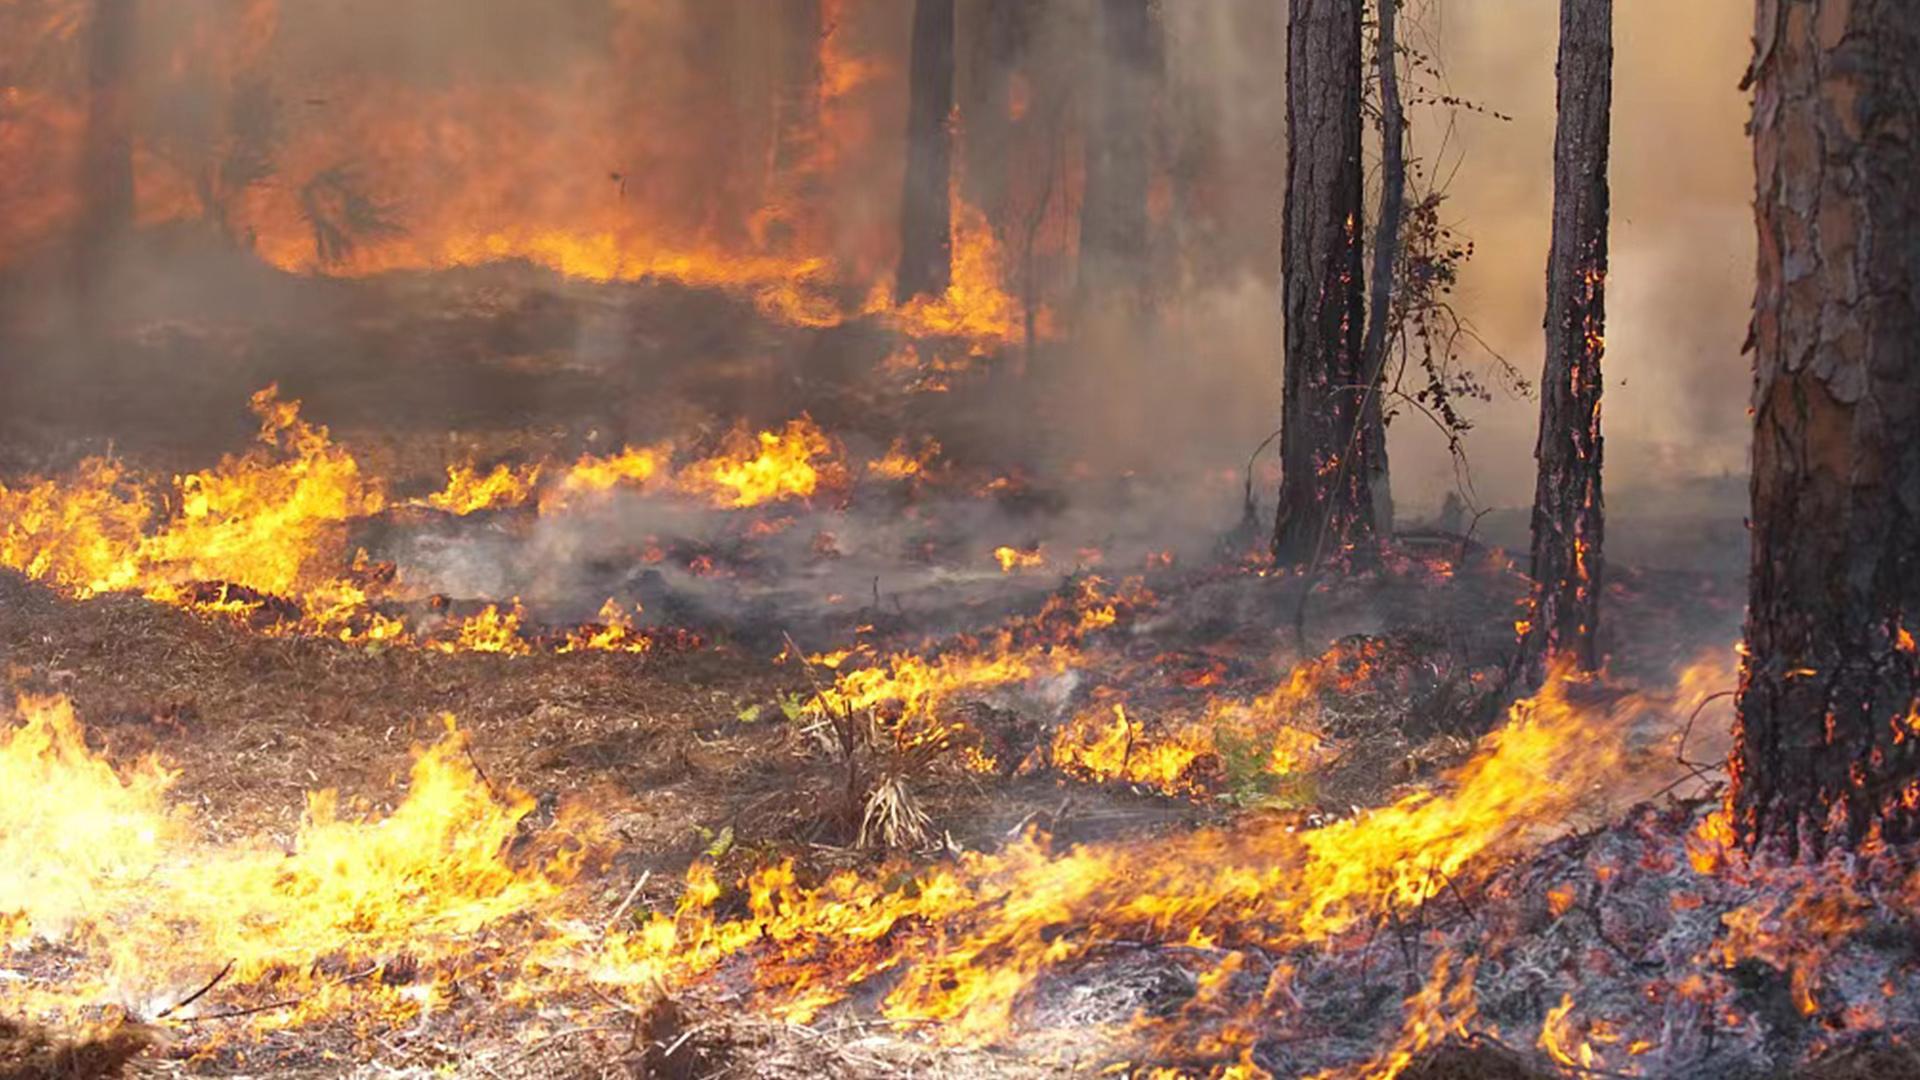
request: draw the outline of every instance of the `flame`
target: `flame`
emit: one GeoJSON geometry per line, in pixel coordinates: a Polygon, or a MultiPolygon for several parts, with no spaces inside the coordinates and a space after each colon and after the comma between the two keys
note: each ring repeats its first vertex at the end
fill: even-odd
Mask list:
{"type": "Polygon", "coordinates": [[[1326,760],[1332,744],[1320,731],[1317,719],[1321,695],[1349,693],[1365,685],[1373,675],[1383,644],[1372,639],[1356,643],[1337,643],[1320,656],[1293,669],[1275,689],[1246,702],[1224,696],[1210,696],[1198,713],[1169,712],[1150,728],[1127,717],[1123,703],[1112,704],[1110,722],[1106,710],[1085,711],[1057,730],[1050,750],[1054,768],[1091,780],[1139,784],[1167,794],[1205,794],[1226,782],[1246,789],[1263,788],[1278,796],[1289,779],[1303,775],[1326,760]]]}
{"type": "Polygon", "coordinates": [[[941,451],[940,443],[930,438],[925,439],[919,451],[910,453],[905,439],[897,438],[883,457],[869,462],[866,467],[869,474],[886,480],[903,480],[923,475],[929,470],[941,451]]]}
{"type": "MultiPolygon", "coordinates": [[[[1085,845],[1059,853],[1031,834],[996,854],[967,853],[952,865],[930,867],[903,885],[891,875],[869,880],[847,871],[816,887],[800,886],[786,865],[756,872],[745,881],[748,915],[721,918],[714,906],[720,890],[710,868],[695,868],[679,909],[611,942],[596,976],[606,982],[637,986],[697,977],[739,953],[755,955],[759,1004],[789,1018],[807,1018],[881,971],[895,979],[880,1008],[891,1019],[937,1021],[940,1039],[987,1042],[1007,1032],[1017,996],[1047,971],[1113,939],[1181,940],[1218,946],[1278,949],[1319,941],[1363,927],[1378,910],[1415,907],[1452,882],[1472,881],[1498,861],[1538,841],[1593,795],[1592,784],[1623,777],[1628,763],[1615,735],[1676,708],[1671,698],[1631,694],[1587,708],[1574,704],[1578,680],[1557,668],[1539,695],[1516,704],[1504,725],[1438,789],[1415,792],[1382,809],[1307,832],[1268,817],[1151,841],[1085,845]]],[[[1471,1000],[1471,977],[1439,980],[1436,1001],[1454,1005],[1471,1000]]],[[[1726,664],[1704,661],[1681,682],[1686,693],[1727,676],[1726,664]]]]}
{"type": "Polygon", "coordinates": [[[433,1006],[453,979],[490,961],[476,936],[508,917],[553,906],[578,868],[582,848],[570,844],[532,861],[513,860],[507,852],[534,800],[516,792],[495,793],[466,759],[465,739],[448,718],[445,738],[415,755],[405,801],[385,818],[344,813],[334,792],[311,793],[297,831],[286,845],[264,837],[220,843],[200,834],[185,809],[168,804],[174,774],[151,758],[118,769],[91,750],[69,703],[59,698],[24,698],[18,704],[21,723],[0,728],[0,780],[8,791],[34,791],[37,797],[0,804],[0,854],[10,871],[0,877],[0,926],[10,945],[44,939],[72,951],[74,971],[56,986],[0,980],[0,1008],[71,1017],[101,999],[131,1003],[137,1015],[156,1016],[230,963],[226,987],[250,1001],[282,1001],[252,1018],[254,1026],[282,1027],[347,1007],[350,999],[397,1020],[433,1006]]]}
{"type": "Polygon", "coordinates": [[[1605,1068],[1605,1058],[1595,1049],[1594,1042],[1609,1043],[1618,1042],[1618,1036],[1604,1020],[1596,1019],[1589,1024],[1584,1032],[1578,1030],[1568,1016],[1576,1006],[1571,994],[1563,994],[1560,1004],[1548,1011],[1537,1040],[1539,1045],[1556,1063],[1582,1073],[1591,1073],[1605,1068]]]}
{"type": "Polygon", "coordinates": [[[489,604],[479,613],[460,621],[452,640],[431,641],[431,647],[441,652],[480,652],[510,655],[527,655],[532,649],[522,636],[521,629],[524,614],[517,600],[504,612],[498,605],[489,604]]]}
{"type": "Polygon", "coordinates": [[[618,652],[649,652],[655,644],[651,637],[637,631],[633,616],[629,614],[613,599],[608,598],[597,613],[597,623],[584,625],[570,632],[557,650],[562,653],[585,651],[618,652]]]}
{"type": "Polygon", "coordinates": [[[628,447],[616,454],[602,457],[584,455],[565,471],[558,483],[540,498],[542,512],[563,508],[578,496],[599,494],[621,486],[643,486],[664,468],[671,454],[669,445],[650,447],[628,447]]]}
{"type": "Polygon", "coordinates": [[[448,483],[439,491],[428,495],[424,501],[426,505],[457,515],[462,515],[489,509],[522,505],[530,499],[539,480],[542,469],[540,465],[518,466],[502,463],[483,475],[472,464],[450,465],[447,470],[448,483]]]}
{"type": "Polygon", "coordinates": [[[1100,710],[1084,712],[1056,731],[1051,751],[1054,767],[1068,773],[1105,781],[1116,781],[1144,785],[1172,795],[1198,790],[1200,784],[1193,774],[1197,763],[1212,759],[1216,749],[1212,734],[1199,727],[1180,727],[1162,737],[1150,739],[1139,721],[1128,718],[1124,702],[1111,705],[1111,721],[1106,723],[1100,710]]]}
{"type": "Polygon", "coordinates": [[[878,316],[912,338],[958,338],[971,342],[974,355],[983,355],[991,347],[1018,343],[1022,325],[1018,304],[1004,288],[1004,260],[997,237],[985,214],[962,198],[960,183],[951,184],[951,277],[948,289],[938,297],[917,297],[899,306],[891,302],[891,282],[878,283],[870,294],[866,312],[878,316]]]}
{"type": "MultiPolygon", "coordinates": [[[[160,481],[107,456],[87,459],[66,476],[0,484],[0,564],[82,599],[124,590],[212,617],[239,619],[262,633],[323,635],[358,644],[421,644],[440,651],[480,651],[523,656],[535,647],[522,610],[492,605],[440,632],[422,635],[375,605],[409,595],[392,566],[375,565],[348,547],[348,526],[388,506],[387,484],[332,440],[326,427],[302,419],[299,401],[283,400],[271,385],[250,401],[260,425],[256,447],[203,471],[160,481]]],[[[812,496],[847,480],[832,439],[804,415],[772,432],[733,428],[713,455],[674,468],[671,444],[628,448],[606,456],[585,455],[569,465],[503,463],[484,473],[468,462],[449,466],[443,489],[412,502],[457,514],[534,504],[541,514],[560,514],[615,488],[634,488],[695,498],[729,510],[812,496]]],[[[656,639],[617,621],[547,641],[562,651],[646,651],[656,639]]],[[[928,443],[922,461],[938,450],[928,443]]]]}
{"type": "Polygon", "coordinates": [[[605,457],[584,456],[564,472],[557,483],[539,496],[542,512],[558,511],[585,497],[624,487],[644,489],[658,478],[664,488],[705,499],[717,507],[739,509],[787,499],[811,497],[825,482],[837,481],[841,474],[832,440],[808,417],[801,416],[778,430],[755,432],[738,425],[726,435],[715,455],[689,463],[669,475],[672,453],[671,444],[626,449],[605,457]]]}
{"type": "Polygon", "coordinates": [[[354,458],[331,442],[326,428],[300,420],[298,402],[282,401],[272,386],[254,395],[251,406],[260,419],[259,448],[224,459],[215,468],[175,478],[166,486],[138,476],[109,458],[84,461],[68,483],[42,479],[14,489],[0,484],[0,564],[86,597],[109,591],[138,589],[157,599],[181,602],[183,585],[216,581],[264,594],[294,597],[332,582],[328,568],[347,564],[344,522],[379,511],[386,501],[381,483],[363,476],[354,458]]]}
{"type": "Polygon", "coordinates": [[[1039,546],[1024,549],[1004,545],[994,549],[993,556],[1003,573],[1012,573],[1018,570],[1034,569],[1044,566],[1046,562],[1045,554],[1039,546]]]}
{"type": "Polygon", "coordinates": [[[788,423],[783,430],[751,433],[744,427],[736,427],[727,436],[718,454],[683,468],[675,479],[681,491],[703,496],[719,507],[746,508],[774,501],[812,496],[822,483],[833,448],[832,442],[809,417],[803,416],[788,423]]]}

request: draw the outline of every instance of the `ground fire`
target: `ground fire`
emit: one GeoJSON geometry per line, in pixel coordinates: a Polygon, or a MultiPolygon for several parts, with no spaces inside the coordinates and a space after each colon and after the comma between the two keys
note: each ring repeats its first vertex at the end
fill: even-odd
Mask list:
{"type": "Polygon", "coordinates": [[[1913,150],[1920,15],[1890,0],[1706,0],[1694,6],[1370,0],[429,0],[385,7],[276,0],[8,0],[0,5],[0,1080],[167,1076],[1435,1078],[1920,1076],[1920,398],[1920,167],[1913,150]]]}

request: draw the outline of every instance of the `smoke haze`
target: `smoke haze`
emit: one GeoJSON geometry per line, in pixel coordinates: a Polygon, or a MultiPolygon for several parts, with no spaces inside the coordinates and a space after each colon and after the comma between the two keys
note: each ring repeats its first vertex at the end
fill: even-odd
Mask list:
{"type": "MultiPolygon", "coordinates": [[[[897,228],[908,4],[822,0],[811,28],[759,5],[669,0],[282,4],[267,0],[142,3],[134,70],[138,221],[149,227],[206,226],[285,271],[352,277],[516,258],[597,281],[661,274],[746,290],[766,310],[815,310],[826,295],[845,308],[891,273],[897,228]],[[798,136],[790,84],[818,82],[798,136]]],[[[1071,342],[1057,334],[1030,376],[1057,401],[1035,453],[1062,467],[1081,460],[1216,476],[1237,467],[1278,415],[1280,353],[1276,294],[1283,116],[1284,5],[1264,0],[1164,2],[1166,74],[1154,198],[1160,323],[1151,333],[1096,310],[1082,314],[1071,342]]],[[[1606,432],[1609,486],[1615,493],[1743,470],[1747,373],[1740,353],[1751,289],[1750,160],[1743,133],[1749,6],[1740,0],[1621,0],[1618,7],[1606,432]]],[[[1450,94],[1511,118],[1428,104],[1411,110],[1416,158],[1448,195],[1442,217],[1476,245],[1454,303],[1492,349],[1531,379],[1539,370],[1553,134],[1555,5],[1529,0],[1434,0],[1409,6],[1404,41],[1438,58],[1444,81],[1422,76],[1425,95],[1450,94]]],[[[992,226],[1002,286],[1016,298],[1028,283],[1058,323],[1068,321],[1090,2],[1005,6],[981,0],[960,5],[962,189],[992,226]]],[[[85,6],[68,0],[22,0],[10,14],[0,72],[0,264],[51,279],[35,259],[85,205],[68,182],[85,118],[85,6]]],[[[1534,404],[1497,390],[1465,442],[1478,505],[1518,507],[1531,499],[1534,404]]],[[[1418,515],[1459,482],[1440,440],[1420,416],[1403,411],[1391,430],[1397,502],[1418,515]]],[[[619,303],[577,319],[565,364],[617,368],[638,336],[674,333],[619,303]]],[[[161,284],[229,270],[177,245],[128,257],[136,295],[152,298],[161,284]]],[[[139,309],[139,320],[184,319],[205,294],[181,289],[139,309]]],[[[27,369],[58,351],[44,340],[13,346],[27,369]]],[[[684,364],[703,363],[700,346],[679,343],[684,364]]]]}

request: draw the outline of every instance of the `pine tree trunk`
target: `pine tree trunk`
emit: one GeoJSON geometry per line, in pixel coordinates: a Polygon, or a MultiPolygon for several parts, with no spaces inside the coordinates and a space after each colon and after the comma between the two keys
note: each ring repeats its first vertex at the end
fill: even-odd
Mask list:
{"type": "Polygon", "coordinates": [[[1542,377],[1536,496],[1532,516],[1532,610],[1521,650],[1529,683],[1538,686],[1549,663],[1561,658],[1588,672],[1598,668],[1597,630],[1603,566],[1603,535],[1601,401],[1609,216],[1608,172],[1612,73],[1612,0],[1562,0],[1558,71],[1558,125],[1555,145],[1553,226],[1547,276],[1546,351],[1542,377]]]}
{"type": "Polygon", "coordinates": [[[1290,0],[1287,82],[1287,187],[1284,199],[1282,247],[1282,299],[1285,322],[1285,360],[1281,446],[1283,471],[1273,548],[1281,565],[1304,565],[1344,547],[1369,542],[1374,531],[1372,502],[1364,441],[1359,432],[1365,396],[1363,222],[1361,142],[1361,0],[1290,0]]]}
{"type": "Polygon", "coordinates": [[[1397,0],[1377,0],[1375,50],[1380,93],[1382,158],[1381,173],[1382,191],[1380,220],[1375,231],[1367,328],[1364,343],[1365,365],[1372,391],[1366,402],[1364,420],[1376,530],[1382,535],[1392,535],[1394,514],[1387,450],[1383,382],[1386,373],[1393,288],[1406,193],[1405,119],[1397,82],[1397,0]]]}
{"type": "Polygon", "coordinates": [[[951,280],[951,211],[950,200],[952,137],[949,121],[954,99],[955,71],[955,0],[915,0],[911,47],[907,162],[902,206],[901,251],[896,281],[896,299],[902,303],[919,295],[944,294],[951,280]]]}
{"type": "Polygon", "coordinates": [[[1920,148],[1920,7],[1909,0],[1759,0],[1753,82],[1759,252],[1754,326],[1755,374],[1751,571],[1746,660],[1733,762],[1735,823],[1748,843],[1776,835],[1797,849],[1822,849],[1836,824],[1856,843],[1877,828],[1889,842],[1920,838],[1920,667],[1912,637],[1920,631],[1920,148]]]}
{"type": "Polygon", "coordinates": [[[134,29],[135,0],[95,0],[88,38],[88,110],[82,154],[83,211],[79,226],[76,267],[82,294],[92,292],[115,245],[131,227],[134,215],[133,141],[128,67],[134,29]]]}
{"type": "Polygon", "coordinates": [[[1094,91],[1089,102],[1084,196],[1080,218],[1078,294],[1082,304],[1114,298],[1136,308],[1146,305],[1152,278],[1148,200],[1152,163],[1153,110],[1162,71],[1160,26],[1148,0],[1101,0],[1095,12],[1097,50],[1093,61],[1094,91]]]}

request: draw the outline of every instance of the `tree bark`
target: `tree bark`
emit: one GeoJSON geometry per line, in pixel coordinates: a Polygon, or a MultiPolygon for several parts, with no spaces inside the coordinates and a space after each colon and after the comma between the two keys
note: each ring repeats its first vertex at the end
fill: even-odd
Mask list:
{"type": "Polygon", "coordinates": [[[1376,0],[1376,59],[1381,102],[1382,176],[1381,216],[1374,235],[1372,275],[1364,353],[1369,385],[1373,388],[1367,399],[1364,418],[1376,530],[1384,536],[1392,533],[1394,515],[1386,440],[1385,410],[1381,399],[1386,370],[1392,295],[1406,193],[1405,119],[1397,82],[1397,0],[1376,0]]]}
{"type": "Polygon", "coordinates": [[[1088,104],[1085,177],[1078,250],[1078,290],[1080,305],[1114,298],[1136,310],[1146,307],[1152,279],[1148,195],[1151,182],[1154,109],[1163,71],[1161,29],[1150,0],[1101,0],[1095,11],[1097,49],[1093,63],[1093,93],[1088,104]]]}
{"type": "Polygon", "coordinates": [[[1548,665],[1561,657],[1585,672],[1598,669],[1597,631],[1603,566],[1603,534],[1601,401],[1609,218],[1608,172],[1612,73],[1612,0],[1562,0],[1558,70],[1558,125],[1555,145],[1553,226],[1547,274],[1546,351],[1542,376],[1536,496],[1532,516],[1532,605],[1521,649],[1529,684],[1539,686],[1548,665]]]}
{"type": "Polygon", "coordinates": [[[1363,202],[1361,148],[1361,0],[1291,0],[1287,39],[1287,188],[1284,199],[1282,247],[1282,299],[1285,323],[1285,360],[1281,446],[1283,472],[1273,545],[1277,563],[1304,566],[1331,551],[1372,540],[1374,525],[1368,468],[1360,424],[1366,394],[1362,336],[1364,329],[1363,202]]]}
{"type": "Polygon", "coordinates": [[[902,207],[901,251],[896,280],[896,300],[903,303],[919,295],[944,294],[951,281],[951,186],[952,132],[949,121],[954,99],[955,71],[955,0],[915,0],[911,47],[907,160],[902,207]]]}
{"type": "Polygon", "coordinates": [[[83,140],[81,184],[83,203],[77,238],[77,271],[82,295],[92,292],[116,243],[130,230],[134,217],[133,145],[129,67],[135,20],[135,0],[95,0],[88,36],[88,111],[83,140]]]}
{"type": "Polygon", "coordinates": [[[1733,760],[1735,825],[1748,844],[1777,836],[1795,851],[1879,835],[1896,842],[1920,838],[1920,667],[1912,636],[1920,631],[1920,148],[1920,69],[1920,7],[1907,0],[1759,0],[1753,69],[1758,261],[1754,324],[1755,374],[1751,569],[1746,658],[1733,760]]]}

